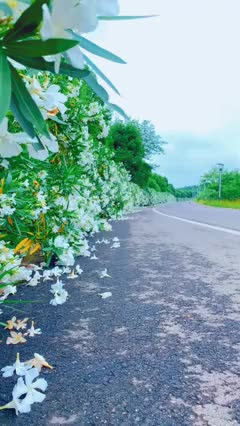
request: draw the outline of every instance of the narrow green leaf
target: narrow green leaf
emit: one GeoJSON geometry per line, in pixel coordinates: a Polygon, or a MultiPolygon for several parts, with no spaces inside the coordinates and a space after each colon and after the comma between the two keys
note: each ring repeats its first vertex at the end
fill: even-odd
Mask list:
{"type": "Polygon", "coordinates": [[[109,108],[113,110],[119,114],[127,120],[129,119],[129,116],[125,113],[123,109],[117,105],[110,103],[106,104],[110,107],[109,108]]]}
{"type": "Polygon", "coordinates": [[[32,138],[36,137],[36,133],[33,126],[31,122],[28,121],[22,113],[18,104],[18,101],[14,93],[12,93],[10,108],[13,113],[15,118],[25,132],[32,138]]]}
{"type": "Polygon", "coordinates": [[[129,20],[133,20],[142,19],[158,17],[158,15],[144,15],[140,16],[100,16],[99,15],[98,20],[116,21],[129,20]]]}
{"type": "Polygon", "coordinates": [[[0,123],[6,115],[8,111],[10,106],[11,92],[11,77],[9,65],[6,57],[4,52],[0,49],[0,123]]]}
{"type": "Polygon", "coordinates": [[[105,103],[107,103],[109,99],[109,96],[107,92],[98,82],[94,74],[92,73],[91,72],[88,76],[83,78],[83,79],[89,86],[100,99],[105,103]]]}
{"type": "Polygon", "coordinates": [[[30,121],[39,133],[49,137],[49,134],[45,120],[44,120],[40,111],[36,104],[29,93],[24,83],[15,68],[11,64],[12,82],[12,90],[15,96],[18,103],[18,106],[22,114],[27,121],[30,121]]]}
{"type": "Polygon", "coordinates": [[[72,48],[78,44],[78,42],[74,40],[62,39],[50,39],[46,41],[38,40],[29,40],[20,42],[10,43],[4,43],[7,50],[8,55],[13,55],[11,56],[18,55],[23,57],[29,57],[31,58],[57,54],[65,51],[72,48]]]}
{"type": "Polygon", "coordinates": [[[51,116],[53,117],[49,117],[49,119],[59,124],[65,125],[66,127],[67,123],[59,119],[55,116],[51,116]]]}
{"type": "Polygon", "coordinates": [[[12,41],[28,37],[33,34],[40,24],[42,20],[42,14],[43,16],[42,8],[43,4],[49,4],[49,0],[35,0],[30,7],[26,9],[15,23],[13,27],[4,37],[4,41],[8,40],[12,40],[12,41]]]}
{"type": "Polygon", "coordinates": [[[100,78],[106,82],[119,96],[120,94],[118,90],[105,74],[85,55],[84,54],[84,58],[86,62],[100,78]]]}
{"type": "Polygon", "coordinates": [[[103,48],[102,48],[89,40],[75,33],[71,30],[67,30],[73,36],[75,40],[78,40],[81,47],[95,55],[99,56],[111,61],[122,64],[126,64],[126,62],[122,59],[116,55],[103,48]]]}
{"type": "MultiPolygon", "coordinates": [[[[55,74],[54,66],[54,62],[50,62],[46,61],[41,57],[32,58],[28,57],[24,57],[13,55],[9,55],[11,58],[29,68],[35,69],[37,70],[48,71],[55,74]]],[[[75,68],[72,66],[68,64],[62,63],[60,67],[59,74],[63,74],[68,75],[74,78],[81,78],[85,77],[90,74],[90,70],[83,70],[75,68]]]]}

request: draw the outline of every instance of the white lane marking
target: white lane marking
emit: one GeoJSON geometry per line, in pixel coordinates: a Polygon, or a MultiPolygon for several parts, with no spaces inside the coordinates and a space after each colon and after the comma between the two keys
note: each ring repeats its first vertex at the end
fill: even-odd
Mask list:
{"type": "Polygon", "coordinates": [[[212,229],[223,232],[228,233],[234,235],[240,236],[240,231],[235,230],[227,228],[210,225],[206,223],[195,221],[189,219],[185,219],[177,216],[171,215],[166,214],[161,212],[154,208],[153,207],[153,211],[159,215],[167,217],[184,222],[189,223],[200,226],[212,229]]]}

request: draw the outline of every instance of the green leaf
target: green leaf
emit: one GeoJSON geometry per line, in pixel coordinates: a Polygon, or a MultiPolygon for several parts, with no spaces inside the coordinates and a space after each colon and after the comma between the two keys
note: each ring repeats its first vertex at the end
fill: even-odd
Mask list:
{"type": "Polygon", "coordinates": [[[110,103],[106,104],[113,110],[122,116],[127,120],[129,119],[129,116],[125,113],[123,109],[117,105],[110,103]]]}
{"type": "MultiPolygon", "coordinates": [[[[17,56],[9,55],[11,58],[27,67],[38,70],[48,71],[55,74],[54,63],[55,62],[51,62],[45,61],[42,57],[38,57],[34,58],[17,56]]],[[[90,70],[82,70],[75,68],[72,66],[68,64],[62,63],[60,67],[59,74],[63,74],[68,75],[74,78],[81,78],[85,77],[90,74],[90,70]]]]}
{"type": "Polygon", "coordinates": [[[89,86],[100,99],[105,103],[107,103],[109,99],[109,96],[107,92],[98,82],[94,74],[92,73],[91,72],[88,76],[83,78],[83,79],[89,86]]]}
{"type": "Polygon", "coordinates": [[[12,43],[5,43],[8,55],[14,56],[15,55],[19,55],[23,57],[29,57],[31,58],[44,56],[57,54],[72,48],[78,44],[78,42],[74,40],[62,39],[50,39],[46,41],[38,40],[29,40],[20,42],[12,43]]]}
{"type": "Polygon", "coordinates": [[[71,30],[68,30],[69,33],[71,33],[75,40],[78,40],[80,45],[83,49],[87,50],[93,54],[104,58],[111,61],[122,64],[126,64],[126,62],[116,55],[112,53],[107,50],[102,48],[89,40],[75,33],[71,30]]]}
{"type": "Polygon", "coordinates": [[[118,90],[114,85],[108,78],[93,62],[85,55],[84,54],[84,58],[87,63],[99,77],[103,79],[119,96],[120,94],[118,90]]]}
{"type": "Polygon", "coordinates": [[[12,41],[28,37],[34,33],[40,24],[42,20],[42,14],[43,16],[42,8],[43,4],[49,4],[49,0],[35,0],[30,7],[25,10],[16,22],[13,27],[4,37],[4,41],[8,40],[12,40],[12,41]]]}
{"type": "MultiPolygon", "coordinates": [[[[18,105],[20,111],[23,117],[33,125],[39,133],[49,137],[49,134],[45,120],[44,120],[40,111],[36,104],[29,93],[24,83],[15,68],[11,64],[12,82],[12,90],[16,98],[18,105]]],[[[29,134],[30,137],[30,133],[29,134]]]]}
{"type": "Polygon", "coordinates": [[[21,126],[26,133],[32,138],[36,137],[36,133],[33,126],[31,122],[28,121],[22,113],[18,104],[18,102],[14,93],[12,93],[10,108],[13,113],[15,118],[21,126]]]}
{"type": "Polygon", "coordinates": [[[100,16],[99,15],[98,20],[116,21],[129,20],[133,20],[142,19],[158,17],[158,15],[144,15],[140,16],[100,16]]]}
{"type": "Polygon", "coordinates": [[[49,119],[59,124],[66,125],[64,126],[69,125],[67,123],[61,120],[55,116],[51,116],[53,117],[49,117],[49,119]]]}
{"type": "Polygon", "coordinates": [[[0,11],[3,11],[6,16],[12,16],[13,13],[12,10],[6,3],[0,2],[0,11]]]}
{"type": "Polygon", "coordinates": [[[0,123],[2,120],[6,115],[9,109],[11,96],[11,76],[10,71],[9,64],[6,57],[4,52],[0,49],[0,123]]]}

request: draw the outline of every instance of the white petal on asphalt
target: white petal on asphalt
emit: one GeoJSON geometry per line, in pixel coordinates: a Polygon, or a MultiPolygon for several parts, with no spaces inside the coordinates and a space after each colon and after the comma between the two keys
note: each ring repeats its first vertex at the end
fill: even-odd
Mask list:
{"type": "Polygon", "coordinates": [[[112,297],[112,293],[110,292],[103,292],[105,293],[101,293],[97,294],[103,299],[106,299],[110,297],[112,297]]]}
{"type": "Polygon", "coordinates": [[[100,272],[100,278],[107,278],[105,277],[111,278],[111,277],[107,272],[107,268],[106,268],[101,271],[100,272]]]}

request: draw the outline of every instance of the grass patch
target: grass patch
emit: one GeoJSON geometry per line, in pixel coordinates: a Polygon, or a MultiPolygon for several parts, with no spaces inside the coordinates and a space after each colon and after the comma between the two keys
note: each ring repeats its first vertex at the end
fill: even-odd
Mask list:
{"type": "Polygon", "coordinates": [[[225,208],[240,209],[240,199],[236,199],[238,200],[197,200],[198,203],[201,204],[209,206],[217,207],[221,208],[225,208]]]}

